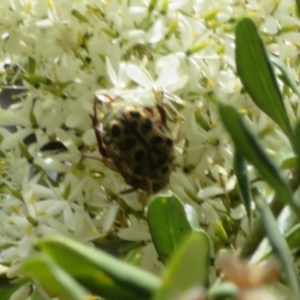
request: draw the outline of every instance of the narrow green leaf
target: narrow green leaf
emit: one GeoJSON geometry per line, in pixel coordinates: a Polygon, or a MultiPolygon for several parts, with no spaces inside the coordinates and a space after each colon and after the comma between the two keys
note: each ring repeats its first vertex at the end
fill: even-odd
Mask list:
{"type": "Polygon", "coordinates": [[[32,294],[29,300],[46,300],[48,299],[44,299],[46,298],[42,296],[39,290],[35,289],[32,294]]]}
{"type": "Polygon", "coordinates": [[[1,283],[0,290],[0,294],[1,300],[9,300],[12,294],[24,284],[22,283],[7,283],[6,285],[2,285],[1,283]]]}
{"type": "Polygon", "coordinates": [[[103,252],[66,238],[57,236],[43,238],[37,243],[37,247],[52,257],[56,263],[85,287],[95,294],[103,297],[108,300],[131,300],[150,299],[160,284],[160,280],[153,275],[121,261],[103,252]]]}
{"type": "Polygon", "coordinates": [[[285,238],[290,249],[300,248],[300,224],[297,224],[285,234],[285,238]]]}
{"type": "Polygon", "coordinates": [[[29,115],[30,123],[31,121],[32,128],[39,128],[39,125],[36,117],[33,111],[34,110],[30,110],[29,115]]]}
{"type": "Polygon", "coordinates": [[[296,2],[297,10],[298,12],[298,16],[300,13],[300,0],[296,0],[295,2],[296,2]]]}
{"type": "MultiPolygon", "coordinates": [[[[293,227],[285,234],[283,235],[285,239],[290,250],[298,250],[300,247],[300,224],[298,224],[293,227]]],[[[256,253],[256,259],[259,261],[263,261],[273,256],[273,252],[270,245],[267,243],[262,245],[256,253]]],[[[277,223],[279,230],[280,228],[278,221],[277,223]]]]}
{"type": "Polygon", "coordinates": [[[18,143],[18,144],[22,154],[26,159],[29,163],[32,163],[34,159],[33,158],[25,144],[21,142],[18,143]]]}
{"type": "MultiPolygon", "coordinates": [[[[184,205],[180,199],[173,193],[169,192],[167,195],[157,195],[153,198],[151,200],[148,207],[147,218],[152,239],[160,258],[162,262],[166,263],[170,257],[178,247],[183,238],[192,231],[192,227],[187,216],[184,205]]],[[[191,207],[187,209],[191,210],[191,207]]]]}
{"type": "Polygon", "coordinates": [[[253,164],[260,174],[270,185],[276,192],[280,201],[291,206],[292,210],[294,210],[300,219],[300,211],[293,201],[292,196],[292,192],[290,188],[286,183],[281,174],[273,162],[269,157],[252,131],[248,127],[237,112],[232,106],[220,103],[219,108],[220,113],[223,123],[227,130],[229,132],[237,150],[244,156],[246,160],[253,164]]]}
{"type": "Polygon", "coordinates": [[[71,12],[72,15],[80,21],[84,23],[89,23],[89,19],[77,10],[75,9],[74,8],[71,12]]]}
{"type": "Polygon", "coordinates": [[[271,61],[281,72],[282,74],[282,80],[283,80],[285,84],[287,84],[298,97],[300,97],[300,92],[298,86],[296,82],[288,70],[286,66],[282,61],[278,59],[272,58],[271,61]]]}
{"type": "MultiPolygon", "coordinates": [[[[295,141],[296,139],[295,145],[295,149],[298,160],[297,161],[297,168],[298,174],[300,174],[300,119],[298,119],[296,124],[295,131],[295,141]]],[[[300,176],[300,175],[297,175],[299,176],[300,176]]]]}
{"type": "Polygon", "coordinates": [[[263,223],[263,226],[266,234],[275,254],[281,262],[284,271],[287,277],[290,286],[293,292],[293,299],[296,300],[300,299],[300,284],[296,269],[293,260],[292,256],[287,243],[282,235],[279,230],[275,219],[272,214],[268,205],[265,200],[260,198],[256,202],[258,211],[260,212],[263,223]]]}
{"type": "MultiPolygon", "coordinates": [[[[300,244],[300,235],[298,240],[299,228],[299,221],[295,212],[289,207],[285,207],[280,214],[277,219],[277,224],[279,229],[281,233],[285,238],[288,244],[290,249],[297,248],[300,244]]],[[[272,251],[268,245],[263,245],[263,247],[260,247],[260,253],[256,253],[261,261],[262,260],[267,257],[271,256],[272,251]]],[[[295,200],[296,205],[300,206],[300,187],[295,192],[293,196],[294,202],[295,200]]],[[[274,212],[271,213],[274,215],[274,212]]]]}
{"type": "Polygon", "coordinates": [[[238,74],[245,88],[257,106],[276,122],[282,129],[288,137],[292,143],[294,142],[292,130],[283,102],[282,96],[270,61],[264,45],[254,22],[249,18],[243,18],[238,24],[236,28],[236,61],[238,74]]]}
{"type": "Polygon", "coordinates": [[[6,295],[1,293],[1,300],[26,300],[24,299],[28,300],[28,296],[29,298],[32,294],[32,291],[33,289],[31,285],[31,284],[26,283],[28,284],[24,284],[14,291],[10,296],[11,297],[5,298],[8,296],[6,295]]]}
{"type": "Polygon", "coordinates": [[[36,62],[34,58],[32,57],[28,57],[28,63],[27,70],[29,74],[34,74],[35,72],[36,66],[36,62]]]}
{"type": "Polygon", "coordinates": [[[280,165],[280,169],[282,170],[293,169],[297,167],[298,162],[298,158],[294,156],[292,157],[290,157],[282,161],[282,163],[280,165]]]}
{"type": "MultiPolygon", "coordinates": [[[[295,225],[299,223],[299,221],[297,217],[297,212],[293,211],[290,207],[286,207],[281,213],[278,218],[278,225],[281,232],[285,234],[286,233],[292,229],[295,225]]],[[[298,188],[294,193],[293,198],[296,205],[300,206],[300,187],[298,187],[298,188]]]]}
{"type": "Polygon", "coordinates": [[[24,80],[28,83],[35,87],[37,87],[41,84],[49,85],[52,84],[52,80],[46,77],[41,76],[32,74],[33,75],[29,75],[23,74],[22,73],[21,78],[24,80]]]}
{"type": "Polygon", "coordinates": [[[234,160],[234,169],[241,196],[241,198],[245,207],[248,219],[248,221],[251,227],[251,201],[250,186],[246,161],[242,155],[237,151],[235,151],[234,160]]]}
{"type": "Polygon", "coordinates": [[[20,280],[15,280],[7,277],[6,274],[8,268],[0,265],[0,299],[3,300],[10,300],[12,295],[20,288],[25,284],[26,284],[27,280],[25,279],[20,280]]]}
{"type": "Polygon", "coordinates": [[[230,245],[231,245],[226,232],[221,221],[217,220],[215,224],[215,236],[218,240],[222,247],[230,247],[230,245]]]}
{"type": "Polygon", "coordinates": [[[196,286],[208,287],[209,277],[210,253],[210,242],[207,234],[203,231],[197,231],[189,234],[183,241],[179,248],[169,262],[162,280],[163,284],[156,294],[153,300],[170,300],[177,299],[176,296],[178,296],[185,291],[196,286]]]}
{"type": "Polygon", "coordinates": [[[230,282],[226,282],[226,281],[213,286],[208,292],[208,296],[210,300],[225,300],[223,299],[230,300],[235,300],[239,298],[238,296],[240,291],[239,292],[239,288],[234,284],[230,282]]]}
{"type": "Polygon", "coordinates": [[[87,294],[79,284],[63,270],[58,266],[55,263],[50,257],[41,253],[30,255],[23,263],[22,266],[23,271],[41,285],[46,292],[51,296],[57,296],[61,299],[76,300],[82,300],[86,299],[87,294]]]}

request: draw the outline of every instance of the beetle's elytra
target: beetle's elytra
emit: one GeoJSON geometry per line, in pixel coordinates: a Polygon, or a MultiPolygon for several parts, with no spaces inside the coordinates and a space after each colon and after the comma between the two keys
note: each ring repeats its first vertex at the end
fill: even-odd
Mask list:
{"type": "Polygon", "coordinates": [[[165,112],[162,106],[156,104],[156,109],[132,104],[120,104],[106,94],[102,95],[110,99],[108,112],[102,120],[98,120],[97,115],[97,98],[95,99],[94,106],[93,125],[100,153],[103,157],[102,161],[111,169],[120,173],[128,185],[132,187],[128,192],[139,189],[143,190],[149,194],[157,192],[168,184],[171,173],[175,166],[175,143],[171,133],[166,124],[166,119],[165,112]]]}

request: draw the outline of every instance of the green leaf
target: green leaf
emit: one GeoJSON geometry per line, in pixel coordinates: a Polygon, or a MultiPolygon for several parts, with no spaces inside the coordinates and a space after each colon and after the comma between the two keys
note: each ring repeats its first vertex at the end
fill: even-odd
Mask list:
{"type": "Polygon", "coordinates": [[[222,223],[218,220],[215,224],[215,236],[218,240],[218,241],[222,246],[223,247],[230,247],[231,244],[228,238],[228,236],[224,228],[222,223]]]}
{"type": "Polygon", "coordinates": [[[235,151],[234,160],[234,171],[236,176],[239,189],[241,196],[241,198],[245,207],[248,219],[248,221],[251,227],[251,201],[250,186],[249,182],[247,166],[246,161],[242,155],[237,151],[235,151]]]}
{"type": "Polygon", "coordinates": [[[271,212],[268,205],[265,200],[260,198],[256,202],[258,211],[260,212],[263,225],[266,235],[272,247],[274,252],[281,262],[283,268],[288,280],[290,286],[293,292],[293,299],[296,300],[300,299],[300,284],[296,268],[294,264],[292,256],[287,243],[282,235],[279,230],[276,221],[271,212]]]}
{"type": "Polygon", "coordinates": [[[193,231],[196,231],[201,229],[199,225],[199,218],[196,211],[195,210],[192,206],[188,204],[184,204],[184,208],[187,219],[193,231]]]}
{"type": "Polygon", "coordinates": [[[236,61],[238,74],[245,88],[257,106],[276,122],[283,130],[293,144],[293,133],[283,102],[282,96],[270,61],[264,45],[254,22],[249,18],[243,18],[238,24],[236,28],[236,61]]]}
{"type": "Polygon", "coordinates": [[[45,297],[41,295],[40,291],[37,289],[35,289],[32,294],[29,300],[48,300],[46,299],[45,298],[45,297]]]}
{"type": "MultiPolygon", "coordinates": [[[[191,232],[194,226],[190,224],[189,218],[186,213],[184,203],[174,194],[170,192],[165,195],[156,195],[151,200],[148,207],[147,218],[154,245],[162,262],[166,263],[170,257],[178,247],[183,238],[189,233],[191,232]]],[[[190,206],[188,210],[192,209],[190,206]]]]}
{"type": "MultiPolygon", "coordinates": [[[[290,207],[286,207],[279,216],[277,220],[277,224],[279,229],[281,233],[285,238],[288,244],[290,249],[299,248],[300,244],[300,234],[298,240],[299,228],[299,222],[296,213],[290,207]]],[[[267,257],[271,256],[272,251],[268,245],[263,244],[260,248],[260,252],[258,256],[260,260],[262,260],[267,257]]],[[[295,192],[293,196],[294,202],[295,200],[296,205],[300,205],[300,187],[295,192]]]]}
{"type": "Polygon", "coordinates": [[[21,152],[26,159],[29,163],[32,163],[34,159],[32,155],[30,153],[27,147],[24,143],[20,142],[18,142],[19,148],[21,152]]]}
{"type": "Polygon", "coordinates": [[[232,300],[239,299],[238,295],[239,295],[240,292],[238,287],[234,284],[230,282],[226,282],[226,281],[213,286],[208,292],[208,296],[210,300],[224,300],[224,299],[228,300],[232,300]]]}
{"type": "Polygon", "coordinates": [[[82,300],[86,299],[87,294],[79,284],[63,270],[47,255],[42,253],[30,255],[22,264],[23,271],[41,285],[46,292],[47,292],[49,296],[57,296],[61,299],[76,300],[82,300]]]}
{"type": "Polygon", "coordinates": [[[297,224],[292,228],[285,234],[285,238],[290,249],[300,248],[300,224],[297,224]]]}
{"type": "Polygon", "coordinates": [[[32,74],[31,75],[21,74],[20,78],[26,81],[26,82],[35,87],[37,87],[41,84],[46,85],[51,85],[52,83],[51,79],[50,79],[46,77],[32,74]]]}
{"type": "Polygon", "coordinates": [[[207,234],[203,231],[197,231],[189,234],[184,240],[169,262],[162,280],[163,284],[156,294],[153,300],[170,300],[177,299],[176,296],[178,296],[185,291],[196,286],[208,287],[209,277],[210,253],[210,242],[207,234]]]}
{"type": "MultiPolygon", "coordinates": [[[[296,139],[295,145],[295,149],[298,160],[297,161],[297,167],[298,175],[300,172],[300,119],[298,119],[296,124],[295,131],[295,141],[296,139]]],[[[300,176],[299,174],[298,176],[300,176]]]]}
{"type": "Polygon", "coordinates": [[[284,82],[285,84],[289,86],[294,93],[299,97],[300,97],[300,92],[296,82],[288,70],[286,66],[282,61],[278,59],[272,58],[271,61],[281,72],[282,74],[281,78],[284,82]]]}
{"type": "Polygon", "coordinates": [[[9,300],[12,294],[24,284],[22,283],[15,283],[13,284],[1,285],[0,288],[0,293],[1,297],[0,299],[3,300],[9,300]]]}
{"type": "MultiPolygon", "coordinates": [[[[297,212],[292,210],[290,207],[286,207],[279,216],[278,221],[278,225],[280,229],[281,232],[285,234],[286,233],[292,229],[295,225],[299,223],[297,216],[297,212]]],[[[296,204],[296,205],[300,206],[300,189],[298,186],[298,188],[294,193],[293,198],[296,204]]]]}
{"type": "Polygon", "coordinates": [[[139,269],[133,266],[123,262],[104,252],[63,237],[54,236],[42,238],[37,244],[37,247],[52,257],[58,265],[62,268],[78,281],[85,287],[95,294],[103,297],[108,300],[131,300],[150,299],[160,284],[160,279],[145,271],[139,269]]]}
{"type": "Polygon", "coordinates": [[[28,57],[28,63],[27,70],[29,74],[34,74],[36,69],[36,62],[34,58],[32,57],[28,57]]]}
{"type": "Polygon", "coordinates": [[[6,274],[7,268],[2,266],[1,268],[0,266],[0,299],[3,300],[9,300],[11,295],[17,290],[24,284],[24,281],[11,283],[9,278],[7,278],[6,274]]]}
{"type": "Polygon", "coordinates": [[[297,167],[298,162],[298,158],[294,156],[292,157],[286,158],[285,161],[284,159],[280,165],[280,169],[283,170],[292,169],[297,167]]]}
{"type": "Polygon", "coordinates": [[[84,23],[89,23],[89,19],[77,10],[75,9],[74,8],[71,12],[72,15],[80,21],[84,23]]]}
{"type": "Polygon", "coordinates": [[[281,174],[273,162],[269,157],[260,143],[252,131],[248,127],[237,112],[232,106],[220,103],[219,108],[220,113],[223,123],[227,130],[229,132],[237,150],[244,156],[246,160],[253,164],[260,174],[276,192],[280,201],[290,206],[297,214],[300,219],[300,211],[293,201],[292,196],[292,192],[290,188],[286,183],[281,174]]]}
{"type": "Polygon", "coordinates": [[[298,16],[300,13],[300,0],[296,0],[295,2],[296,2],[297,10],[298,12],[298,16]]]}

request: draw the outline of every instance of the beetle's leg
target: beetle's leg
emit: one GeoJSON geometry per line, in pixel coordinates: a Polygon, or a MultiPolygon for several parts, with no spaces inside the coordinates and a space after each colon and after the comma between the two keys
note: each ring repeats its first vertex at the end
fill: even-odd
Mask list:
{"type": "Polygon", "coordinates": [[[103,162],[103,159],[99,158],[100,157],[95,157],[87,154],[83,152],[81,152],[81,156],[84,158],[86,158],[96,160],[103,162]]]}
{"type": "MultiPolygon", "coordinates": [[[[99,93],[99,96],[103,96],[109,99],[110,102],[115,102],[115,99],[108,95],[109,94],[101,93],[99,91],[98,95],[99,93]]],[[[96,91],[95,96],[96,97],[94,98],[99,99],[96,91]]]]}
{"type": "Polygon", "coordinates": [[[130,188],[123,190],[118,193],[121,195],[128,194],[138,190],[140,188],[136,187],[131,187],[133,188],[130,188]]]}
{"type": "Polygon", "coordinates": [[[102,126],[97,117],[97,97],[95,97],[93,111],[94,109],[94,115],[92,116],[91,117],[95,134],[99,150],[100,154],[104,157],[108,159],[109,155],[106,149],[103,145],[101,136],[102,126]]]}
{"type": "Polygon", "coordinates": [[[160,116],[162,124],[163,124],[163,126],[169,130],[168,126],[167,125],[166,120],[167,118],[165,109],[160,104],[156,104],[156,107],[160,116]]]}
{"type": "Polygon", "coordinates": [[[102,162],[105,166],[113,171],[118,172],[120,171],[116,166],[112,160],[108,158],[104,158],[104,159],[97,157],[92,156],[85,153],[81,152],[82,157],[84,158],[96,160],[102,162]]]}
{"type": "Polygon", "coordinates": [[[179,139],[180,135],[180,128],[181,130],[180,126],[180,122],[178,118],[177,119],[175,123],[175,127],[173,135],[174,137],[174,142],[177,143],[179,139]]]}
{"type": "Polygon", "coordinates": [[[153,108],[149,107],[144,107],[144,108],[149,114],[153,119],[155,115],[154,112],[153,108]]]}

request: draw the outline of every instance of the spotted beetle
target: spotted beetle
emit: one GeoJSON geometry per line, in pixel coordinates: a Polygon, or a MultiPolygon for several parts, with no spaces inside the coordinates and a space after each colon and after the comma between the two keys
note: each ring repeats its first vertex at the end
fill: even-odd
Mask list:
{"type": "Polygon", "coordinates": [[[95,96],[94,107],[94,113],[92,117],[93,126],[100,154],[101,154],[103,163],[109,168],[119,173],[131,188],[120,193],[128,193],[132,191],[140,189],[144,191],[148,194],[155,193],[162,189],[169,183],[170,174],[175,169],[175,142],[169,129],[166,123],[166,114],[164,108],[160,105],[156,104],[156,111],[152,108],[140,106],[133,104],[121,104],[106,94],[100,94],[108,99],[108,112],[100,122],[97,116],[97,106],[98,98],[95,96]]]}

